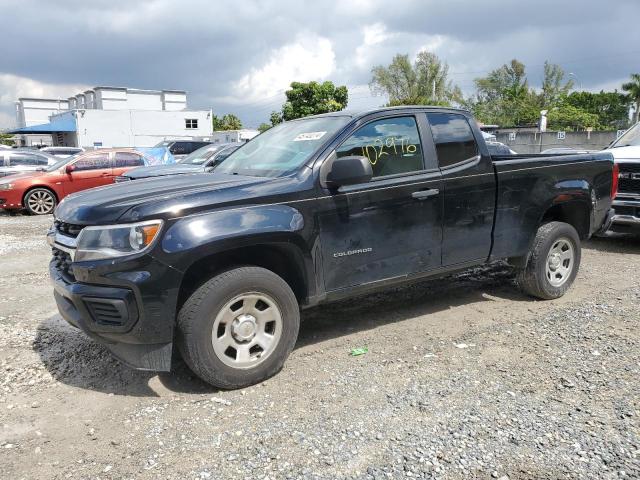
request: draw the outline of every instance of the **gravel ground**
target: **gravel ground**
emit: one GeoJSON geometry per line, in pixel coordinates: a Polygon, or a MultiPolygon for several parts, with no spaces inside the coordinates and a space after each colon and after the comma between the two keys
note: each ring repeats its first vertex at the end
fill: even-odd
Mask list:
{"type": "Polygon", "coordinates": [[[233,392],[217,391],[195,379],[184,365],[178,364],[174,373],[161,375],[131,371],[82,334],[66,325],[56,312],[46,274],[49,252],[43,236],[52,218],[0,215],[0,408],[0,476],[4,478],[282,479],[511,478],[640,478],[640,274],[640,240],[624,237],[593,240],[584,245],[583,265],[574,287],[561,299],[545,303],[525,297],[514,287],[512,270],[500,265],[305,311],[299,342],[281,374],[258,386],[233,392]],[[349,350],[367,345],[369,353],[351,358],[349,350]]]}

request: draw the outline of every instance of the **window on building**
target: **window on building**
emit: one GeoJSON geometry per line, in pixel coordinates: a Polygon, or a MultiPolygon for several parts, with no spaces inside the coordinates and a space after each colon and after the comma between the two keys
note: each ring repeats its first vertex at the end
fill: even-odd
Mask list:
{"type": "Polygon", "coordinates": [[[198,127],[198,119],[185,119],[185,123],[186,129],[197,129],[198,127]]]}
{"type": "Polygon", "coordinates": [[[421,144],[415,119],[412,115],[406,117],[394,117],[374,121],[360,128],[347,139],[336,151],[338,157],[357,155],[367,157],[371,163],[374,177],[378,177],[424,170],[421,144]]]}
{"type": "Polygon", "coordinates": [[[463,115],[447,113],[428,113],[427,115],[435,143],[439,166],[444,167],[456,164],[470,159],[476,156],[478,152],[476,142],[471,128],[467,120],[463,115]]]}

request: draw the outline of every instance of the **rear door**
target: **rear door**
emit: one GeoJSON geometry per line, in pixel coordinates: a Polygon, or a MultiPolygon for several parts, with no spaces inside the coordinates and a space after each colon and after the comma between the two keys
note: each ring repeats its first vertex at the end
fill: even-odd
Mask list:
{"type": "Polygon", "coordinates": [[[473,128],[465,115],[449,112],[431,112],[426,114],[432,135],[439,167],[442,174],[444,194],[442,258],[443,267],[484,260],[488,257],[491,247],[493,222],[495,210],[495,178],[491,158],[480,151],[473,128]]]}
{"type": "Polygon", "coordinates": [[[353,155],[365,155],[373,166],[374,178],[367,183],[343,187],[322,200],[319,219],[325,290],[333,291],[438,268],[441,264],[442,211],[441,194],[441,175],[432,157],[425,158],[423,134],[426,124],[424,117],[420,119],[411,113],[372,119],[360,126],[335,150],[338,157],[353,155]]]}
{"type": "Polygon", "coordinates": [[[66,176],[63,187],[65,194],[69,194],[86,189],[113,183],[113,171],[110,160],[110,152],[96,152],[83,155],[71,164],[73,167],[73,171],[64,175],[66,176]]]}
{"type": "Polygon", "coordinates": [[[143,166],[145,165],[144,159],[141,154],[134,152],[115,152],[113,155],[113,162],[112,164],[113,168],[112,173],[114,177],[120,176],[132,168],[143,166]]]}

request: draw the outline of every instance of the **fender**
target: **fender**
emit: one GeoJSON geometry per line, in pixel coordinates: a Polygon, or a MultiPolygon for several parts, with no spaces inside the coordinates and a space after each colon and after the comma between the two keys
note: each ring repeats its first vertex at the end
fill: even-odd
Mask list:
{"type": "Polygon", "coordinates": [[[162,250],[166,253],[171,254],[183,252],[207,245],[218,243],[228,239],[263,234],[292,233],[301,231],[304,226],[304,220],[302,215],[298,210],[286,205],[259,205],[218,211],[195,216],[187,217],[176,222],[168,229],[162,240],[162,250]]]}

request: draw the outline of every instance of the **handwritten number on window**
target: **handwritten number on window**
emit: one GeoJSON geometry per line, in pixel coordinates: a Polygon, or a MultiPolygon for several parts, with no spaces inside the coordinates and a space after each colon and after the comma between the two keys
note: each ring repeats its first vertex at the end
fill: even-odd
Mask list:
{"type": "Polygon", "coordinates": [[[417,146],[409,143],[409,138],[389,136],[390,137],[376,138],[372,144],[368,144],[362,147],[362,155],[364,156],[370,161],[371,165],[376,165],[377,163],[383,156],[388,155],[391,150],[393,150],[393,154],[414,154],[417,150],[417,146]]]}

